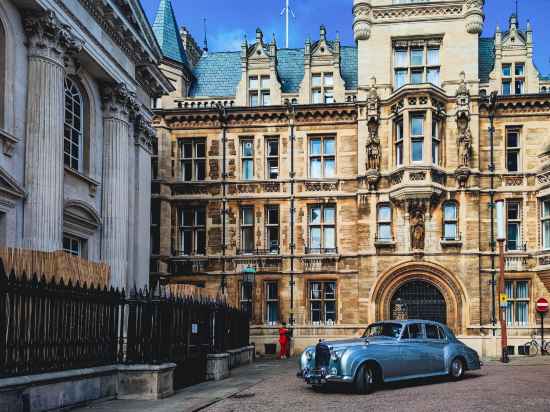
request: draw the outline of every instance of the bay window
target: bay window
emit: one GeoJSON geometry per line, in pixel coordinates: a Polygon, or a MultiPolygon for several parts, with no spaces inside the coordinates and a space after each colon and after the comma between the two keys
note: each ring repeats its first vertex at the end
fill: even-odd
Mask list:
{"type": "Polygon", "coordinates": [[[550,250],[550,199],[543,199],[541,202],[541,218],[540,216],[541,224],[542,249],[546,250],[550,250]]]}
{"type": "Polygon", "coordinates": [[[424,114],[413,114],[411,118],[410,124],[411,144],[411,162],[422,162],[424,157],[423,158],[424,146],[424,114]]]}
{"type": "Polygon", "coordinates": [[[435,166],[440,164],[440,154],[441,140],[440,136],[441,130],[440,132],[441,123],[439,120],[434,118],[432,121],[432,162],[435,166]]]}
{"type": "Polygon", "coordinates": [[[397,167],[403,165],[403,144],[404,138],[403,119],[401,118],[395,122],[395,163],[397,167]]]}

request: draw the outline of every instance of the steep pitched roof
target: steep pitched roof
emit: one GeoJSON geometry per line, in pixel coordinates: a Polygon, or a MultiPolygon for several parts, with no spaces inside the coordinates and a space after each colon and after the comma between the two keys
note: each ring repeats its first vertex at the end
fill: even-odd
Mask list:
{"type": "MultiPolygon", "coordinates": [[[[240,52],[217,52],[204,54],[194,68],[193,73],[195,78],[190,91],[190,97],[210,97],[235,96],[237,87],[241,77],[240,52]]],[[[299,91],[299,87],[304,77],[304,49],[277,49],[277,70],[283,93],[295,93],[299,91]]],[[[347,90],[356,89],[358,84],[357,63],[357,48],[344,45],[341,49],[341,72],[347,90]]]]}
{"type": "Polygon", "coordinates": [[[164,56],[179,63],[187,64],[187,60],[185,52],[178,28],[174,12],[172,7],[171,0],[161,0],[159,6],[153,26],[154,33],[164,56]]]}
{"type": "Polygon", "coordinates": [[[489,82],[489,76],[492,71],[494,67],[495,61],[494,42],[494,38],[479,38],[479,78],[481,82],[489,82]]]}

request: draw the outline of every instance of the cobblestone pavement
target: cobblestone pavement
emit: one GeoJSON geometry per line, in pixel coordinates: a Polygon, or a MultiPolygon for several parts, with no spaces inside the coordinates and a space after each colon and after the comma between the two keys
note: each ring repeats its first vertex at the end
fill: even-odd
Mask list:
{"type": "Polygon", "coordinates": [[[264,379],[252,386],[203,409],[210,412],[279,411],[381,411],[443,411],[448,412],[461,411],[523,411],[550,412],[550,363],[505,365],[491,362],[478,371],[467,374],[465,380],[454,382],[442,378],[384,385],[372,394],[364,396],[355,394],[343,387],[334,387],[323,393],[318,393],[295,376],[297,365],[295,360],[263,362],[265,371],[264,379]]]}

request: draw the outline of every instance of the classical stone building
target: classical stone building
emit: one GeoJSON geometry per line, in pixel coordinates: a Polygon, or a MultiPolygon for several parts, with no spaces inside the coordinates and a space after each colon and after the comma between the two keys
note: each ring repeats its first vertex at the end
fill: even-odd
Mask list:
{"type": "Polygon", "coordinates": [[[138,0],[113,1],[19,0],[0,0],[0,142],[3,150],[0,156],[0,246],[20,247],[44,251],[64,250],[91,260],[107,262],[111,266],[112,284],[121,287],[143,287],[149,283],[150,157],[154,132],[150,124],[152,114],[150,109],[153,99],[174,90],[158,67],[162,54],[138,0]]]}
{"type": "Polygon", "coordinates": [[[293,322],[295,350],[319,339],[358,335],[367,323],[388,318],[429,318],[447,323],[456,333],[487,356],[499,353],[495,279],[497,272],[494,201],[505,200],[507,219],[505,262],[510,341],[516,354],[538,324],[533,301],[550,293],[550,122],[550,82],[534,67],[532,27],[512,16],[506,29],[497,28],[494,37],[482,38],[485,2],[477,0],[405,1],[387,0],[355,0],[353,4],[355,47],[344,46],[322,26],[317,39],[306,39],[303,49],[282,49],[258,29],[255,40],[243,40],[240,52],[200,52],[185,29],[181,40],[169,1],[162,0],[154,28],[165,57],[165,71],[177,89],[159,101],[154,118],[158,142],[152,206],[153,274],[154,281],[199,284],[212,293],[225,293],[229,301],[250,311],[253,325],[252,338],[260,352],[272,349],[280,321],[293,322]]]}

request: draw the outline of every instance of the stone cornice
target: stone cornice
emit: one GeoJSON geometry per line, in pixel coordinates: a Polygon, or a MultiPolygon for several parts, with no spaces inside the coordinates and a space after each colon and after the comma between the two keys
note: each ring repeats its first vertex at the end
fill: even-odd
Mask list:
{"type": "MultiPolygon", "coordinates": [[[[497,111],[496,113],[498,117],[499,111],[517,113],[533,113],[550,112],[550,94],[523,94],[525,95],[503,96],[498,96],[496,106],[497,111]]],[[[482,106],[480,110],[486,113],[486,109],[482,106]]]]}
{"type": "Polygon", "coordinates": [[[397,20],[421,20],[439,18],[457,18],[462,17],[463,11],[463,3],[458,1],[453,3],[427,3],[425,4],[417,3],[372,7],[372,19],[373,23],[378,23],[391,22],[397,20]]]}

